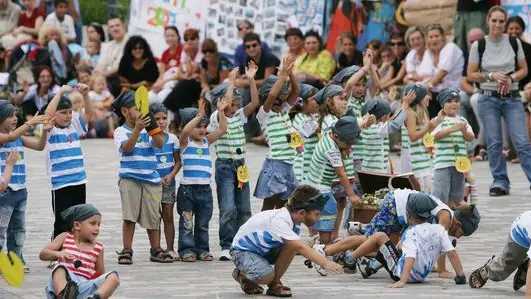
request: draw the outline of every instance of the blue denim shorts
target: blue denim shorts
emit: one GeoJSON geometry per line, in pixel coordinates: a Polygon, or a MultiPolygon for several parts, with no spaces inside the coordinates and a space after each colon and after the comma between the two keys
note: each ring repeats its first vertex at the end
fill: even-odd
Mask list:
{"type": "Polygon", "coordinates": [[[254,195],[256,198],[263,199],[269,198],[275,195],[280,195],[281,199],[287,201],[295,189],[297,184],[293,170],[293,165],[285,162],[281,160],[265,159],[264,163],[255,187],[254,195]]]}
{"type": "Polygon", "coordinates": [[[457,171],[455,167],[446,167],[448,168],[435,169],[433,173],[433,180],[432,195],[437,198],[446,204],[449,200],[454,201],[462,201],[464,196],[465,179],[464,174],[457,171]]]}
{"type": "Polygon", "coordinates": [[[248,251],[236,250],[232,249],[230,252],[233,261],[237,269],[241,271],[246,277],[248,279],[252,281],[258,281],[263,280],[274,273],[274,269],[271,265],[269,261],[265,258],[259,255],[248,251]]]}
{"type": "Polygon", "coordinates": [[[175,180],[167,187],[163,185],[162,192],[161,204],[175,204],[176,202],[176,184],[175,180]]]}
{"type": "Polygon", "coordinates": [[[52,274],[45,288],[46,297],[50,299],[57,298],[54,289],[53,284],[53,280],[52,276],[55,270],[60,267],[66,270],[70,279],[76,283],[79,291],[78,298],[84,298],[93,295],[96,291],[104,282],[108,275],[114,273],[117,275],[119,274],[115,271],[110,271],[103,274],[93,279],[88,279],[84,277],[80,276],[69,271],[64,265],[58,265],[52,270],[52,274]]]}
{"type": "Polygon", "coordinates": [[[372,235],[377,232],[382,232],[389,236],[394,233],[398,233],[402,231],[403,227],[399,222],[396,209],[396,204],[393,191],[386,194],[383,200],[379,210],[370,223],[366,226],[364,235],[367,237],[373,236],[372,235]]]}
{"type": "Polygon", "coordinates": [[[337,217],[337,205],[336,200],[330,191],[322,194],[327,197],[327,201],[325,205],[323,210],[321,211],[321,215],[319,221],[314,224],[312,228],[318,231],[325,232],[331,232],[334,230],[337,217]]]}

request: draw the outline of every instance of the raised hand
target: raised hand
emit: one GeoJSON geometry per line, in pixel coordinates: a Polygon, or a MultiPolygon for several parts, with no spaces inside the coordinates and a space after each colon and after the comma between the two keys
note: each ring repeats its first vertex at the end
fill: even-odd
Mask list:
{"type": "Polygon", "coordinates": [[[139,132],[146,128],[150,123],[151,120],[149,114],[144,116],[143,117],[140,113],[135,121],[135,125],[134,129],[135,129],[139,132]]]}
{"type": "Polygon", "coordinates": [[[217,106],[218,111],[222,112],[223,111],[231,104],[231,102],[227,96],[224,96],[221,101],[218,101],[217,106]]]}
{"type": "Polygon", "coordinates": [[[37,112],[32,119],[28,121],[28,123],[31,127],[32,126],[39,124],[43,124],[47,122],[47,121],[51,119],[51,117],[47,115],[40,115],[39,112],[37,112]]]}
{"type": "Polygon", "coordinates": [[[20,154],[18,150],[14,149],[13,149],[8,152],[7,151],[6,160],[6,164],[9,165],[13,165],[19,160],[20,154]]]}
{"type": "Polygon", "coordinates": [[[66,93],[70,93],[74,90],[73,89],[72,87],[67,85],[64,85],[61,87],[59,92],[62,94],[66,93]]]}
{"type": "Polygon", "coordinates": [[[245,73],[248,78],[254,78],[258,70],[258,67],[253,60],[250,60],[245,70],[245,73]]]}
{"type": "Polygon", "coordinates": [[[234,68],[231,72],[230,72],[228,77],[229,83],[234,83],[239,72],[239,67],[234,68]]]}
{"type": "Polygon", "coordinates": [[[198,116],[202,117],[206,115],[206,101],[202,98],[201,97],[198,101],[198,116]]]}
{"type": "Polygon", "coordinates": [[[45,131],[50,132],[53,128],[55,125],[55,118],[56,117],[52,118],[45,122],[43,127],[43,131],[45,131]]]}
{"type": "Polygon", "coordinates": [[[79,92],[84,96],[88,95],[88,93],[90,89],[87,85],[82,83],[78,83],[76,87],[79,92]]]}

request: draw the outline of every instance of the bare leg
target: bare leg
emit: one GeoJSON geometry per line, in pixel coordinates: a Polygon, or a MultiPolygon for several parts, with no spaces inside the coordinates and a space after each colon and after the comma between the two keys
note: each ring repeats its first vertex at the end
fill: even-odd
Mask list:
{"type": "Polygon", "coordinates": [[[123,237],[123,247],[129,249],[131,249],[135,230],[135,223],[130,221],[124,220],[123,223],[122,231],[123,237]]]}
{"type": "Polygon", "coordinates": [[[359,258],[368,254],[378,251],[379,248],[388,241],[390,241],[389,237],[384,233],[380,232],[377,232],[372,236],[365,242],[363,242],[353,253],[354,258],[359,258]]]}
{"type": "Polygon", "coordinates": [[[119,278],[116,273],[112,273],[107,276],[105,280],[100,286],[97,290],[97,292],[102,299],[106,299],[110,297],[113,294],[117,287],[119,283],[119,278]]]}
{"type": "Polygon", "coordinates": [[[153,230],[147,229],[147,232],[151,248],[156,248],[160,247],[160,229],[158,230],[153,230]]]}
{"type": "Polygon", "coordinates": [[[335,240],[337,238],[339,234],[340,224],[341,224],[344,211],[346,203],[345,198],[341,198],[336,200],[337,204],[337,216],[334,229],[331,235],[331,240],[335,240]]]}
{"type": "Polygon", "coordinates": [[[167,246],[167,250],[172,256],[176,255],[174,248],[175,231],[174,220],[173,209],[174,205],[172,204],[162,204],[162,215],[164,226],[164,232],[167,246]]]}
{"type": "Polygon", "coordinates": [[[275,195],[268,198],[264,199],[262,209],[261,211],[265,211],[275,209],[279,199],[279,195],[275,195]]]}
{"type": "Polygon", "coordinates": [[[319,232],[319,239],[321,244],[329,244],[331,241],[332,232],[321,232],[323,231],[319,232]]]}
{"type": "Polygon", "coordinates": [[[55,269],[52,275],[53,282],[53,286],[55,291],[55,294],[59,294],[65,287],[67,283],[67,276],[68,276],[67,272],[64,268],[60,267],[56,269],[55,269]]]}
{"type": "Polygon", "coordinates": [[[280,254],[276,261],[275,266],[275,271],[274,280],[267,284],[270,288],[282,283],[280,281],[290,265],[297,251],[293,247],[289,245],[285,245],[281,250],[280,254]]]}
{"type": "Polygon", "coordinates": [[[324,250],[326,255],[328,256],[332,256],[337,254],[348,250],[352,250],[357,248],[366,241],[368,240],[367,237],[363,236],[350,236],[336,243],[326,246],[324,250]]]}

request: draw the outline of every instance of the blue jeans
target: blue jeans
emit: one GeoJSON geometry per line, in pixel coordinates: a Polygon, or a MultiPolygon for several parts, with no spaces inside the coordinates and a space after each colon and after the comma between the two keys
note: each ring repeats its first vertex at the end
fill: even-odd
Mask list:
{"type": "Polygon", "coordinates": [[[209,252],[209,237],[208,233],[209,227],[209,221],[212,219],[213,205],[212,191],[210,185],[180,185],[178,190],[177,203],[177,211],[180,216],[179,223],[178,252],[181,257],[186,254],[194,254],[198,255],[209,252]]]}
{"type": "Polygon", "coordinates": [[[524,109],[522,104],[520,98],[507,98],[501,99],[481,95],[479,101],[479,113],[484,128],[487,145],[489,166],[493,177],[493,181],[489,188],[497,187],[507,191],[510,187],[510,183],[507,174],[506,162],[502,154],[503,146],[503,141],[501,123],[502,115],[506,123],[509,135],[518,155],[523,170],[529,182],[531,182],[531,146],[526,126],[524,109]]]}
{"type": "Polygon", "coordinates": [[[0,249],[2,249],[6,241],[6,233],[7,235],[7,251],[12,251],[19,256],[22,261],[24,261],[22,252],[25,239],[26,228],[25,219],[25,214],[27,202],[27,190],[23,189],[15,191],[8,187],[4,192],[0,194],[0,249]]]}
{"type": "Polygon", "coordinates": [[[234,237],[239,229],[251,216],[250,193],[249,183],[244,183],[242,189],[238,189],[237,168],[245,164],[243,160],[225,160],[217,159],[215,165],[215,178],[217,189],[218,204],[220,213],[219,218],[219,235],[221,250],[230,249],[234,237]]]}

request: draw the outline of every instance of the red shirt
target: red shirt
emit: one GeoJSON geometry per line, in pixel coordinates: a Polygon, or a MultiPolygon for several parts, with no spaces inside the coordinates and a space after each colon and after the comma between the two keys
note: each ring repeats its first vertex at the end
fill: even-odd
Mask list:
{"type": "Polygon", "coordinates": [[[173,67],[178,67],[180,64],[180,60],[181,54],[183,50],[183,45],[179,44],[175,52],[171,53],[169,48],[164,51],[161,58],[161,62],[165,65],[165,70],[167,70],[173,67]]]}
{"type": "Polygon", "coordinates": [[[31,28],[35,28],[36,19],[40,16],[44,18],[44,14],[40,9],[36,8],[34,8],[31,17],[28,17],[24,11],[20,13],[19,19],[18,26],[23,26],[31,28]]]}

